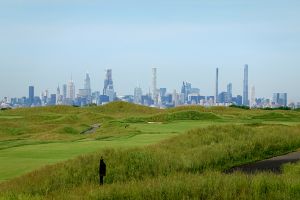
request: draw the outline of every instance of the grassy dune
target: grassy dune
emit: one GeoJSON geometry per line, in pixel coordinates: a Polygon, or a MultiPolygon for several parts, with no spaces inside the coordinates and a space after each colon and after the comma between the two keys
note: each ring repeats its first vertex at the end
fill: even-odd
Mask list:
{"type": "Polygon", "coordinates": [[[87,199],[219,199],[281,199],[294,199],[299,196],[299,181],[292,179],[300,174],[298,165],[290,165],[286,167],[284,175],[261,174],[250,176],[240,174],[226,175],[221,172],[237,165],[252,162],[277,155],[283,154],[300,148],[300,113],[296,111],[281,111],[245,110],[221,107],[207,108],[196,106],[181,107],[163,110],[120,102],[115,102],[101,107],[76,108],[63,106],[53,107],[14,109],[0,112],[0,178],[10,180],[0,183],[0,199],[68,199],[72,198],[87,199]],[[98,189],[97,169],[100,155],[104,156],[108,166],[108,173],[106,179],[106,187],[98,189]],[[94,134],[87,135],[79,134],[97,122],[102,125],[94,134]]]}

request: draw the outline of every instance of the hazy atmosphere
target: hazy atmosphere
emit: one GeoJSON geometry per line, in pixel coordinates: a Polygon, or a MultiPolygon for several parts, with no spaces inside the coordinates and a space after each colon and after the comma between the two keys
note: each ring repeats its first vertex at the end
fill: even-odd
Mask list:
{"type": "Polygon", "coordinates": [[[270,98],[274,92],[287,92],[289,101],[300,101],[299,86],[300,63],[299,59],[300,51],[300,1],[296,0],[281,1],[277,0],[227,1],[198,1],[194,0],[180,1],[173,0],[159,1],[97,1],[90,0],[62,1],[13,0],[15,1],[0,1],[0,98],[5,96],[12,97],[28,96],[28,85],[35,85],[37,96],[43,90],[48,89],[54,93],[57,86],[66,83],[73,76],[76,86],[76,90],[83,87],[83,80],[87,71],[90,73],[92,90],[102,91],[105,68],[111,68],[113,72],[113,78],[116,91],[119,95],[132,94],[135,86],[140,85],[145,93],[151,85],[151,67],[158,67],[158,87],[167,87],[170,93],[173,89],[179,90],[183,81],[188,81],[195,87],[200,88],[203,95],[214,95],[215,68],[220,67],[220,90],[226,90],[226,83],[233,82],[233,94],[242,94],[244,64],[249,64],[249,86],[255,85],[257,97],[265,97],[270,98]]]}

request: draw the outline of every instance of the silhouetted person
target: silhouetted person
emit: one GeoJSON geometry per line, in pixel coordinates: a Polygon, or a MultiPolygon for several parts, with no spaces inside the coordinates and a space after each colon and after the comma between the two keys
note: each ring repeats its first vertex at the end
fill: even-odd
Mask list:
{"type": "Polygon", "coordinates": [[[99,167],[99,171],[100,185],[103,185],[104,176],[106,176],[106,165],[102,157],[101,156],[99,167]]]}

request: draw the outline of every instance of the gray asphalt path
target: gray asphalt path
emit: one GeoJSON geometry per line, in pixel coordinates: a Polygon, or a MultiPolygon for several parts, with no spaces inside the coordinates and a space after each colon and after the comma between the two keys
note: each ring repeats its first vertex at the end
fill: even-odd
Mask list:
{"type": "Polygon", "coordinates": [[[232,173],[238,171],[240,171],[246,173],[250,173],[262,172],[267,171],[277,173],[281,173],[282,171],[281,169],[282,165],[289,163],[295,163],[299,161],[300,161],[300,152],[294,152],[285,155],[276,157],[269,159],[260,161],[255,163],[238,166],[226,171],[225,173],[232,173]]]}
{"type": "Polygon", "coordinates": [[[97,129],[100,128],[101,125],[99,124],[95,124],[93,125],[89,128],[89,129],[82,132],[80,133],[83,134],[91,134],[95,132],[96,132],[97,129]]]}

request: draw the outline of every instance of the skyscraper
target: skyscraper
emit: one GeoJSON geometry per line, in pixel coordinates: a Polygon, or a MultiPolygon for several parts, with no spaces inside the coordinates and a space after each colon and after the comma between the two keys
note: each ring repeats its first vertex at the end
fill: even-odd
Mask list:
{"type": "Polygon", "coordinates": [[[243,105],[248,106],[249,106],[248,89],[248,66],[247,63],[244,67],[244,75],[243,90],[243,105]]]}
{"type": "Polygon", "coordinates": [[[62,97],[60,93],[60,88],[58,85],[56,93],[56,105],[58,105],[62,104],[62,97]]]}
{"type": "Polygon", "coordinates": [[[227,90],[226,103],[231,103],[232,101],[232,95],[233,97],[232,92],[232,83],[229,83],[227,86],[227,90]]]}
{"type": "Polygon", "coordinates": [[[256,101],[255,92],[255,88],[253,85],[251,89],[251,93],[250,106],[251,108],[256,107],[256,101]]]}
{"type": "Polygon", "coordinates": [[[34,86],[29,86],[29,105],[32,105],[34,102],[34,86]]]}
{"type": "Polygon", "coordinates": [[[71,100],[74,100],[75,98],[75,85],[72,79],[68,82],[67,93],[67,98],[71,100]]]}
{"type": "Polygon", "coordinates": [[[157,68],[152,68],[152,97],[154,101],[154,104],[157,104],[158,103],[158,99],[157,86],[157,68]]]}
{"type": "Polygon", "coordinates": [[[90,78],[88,73],[86,73],[86,77],[84,81],[84,88],[87,92],[87,95],[90,96],[91,96],[91,91],[90,78]]]}
{"type": "Polygon", "coordinates": [[[215,104],[219,103],[219,94],[218,87],[219,79],[218,81],[219,77],[219,70],[220,69],[216,68],[216,86],[215,90],[216,88],[215,95],[215,104]]]}
{"type": "Polygon", "coordinates": [[[67,97],[67,84],[63,84],[63,99],[66,99],[67,97]]]}
{"type": "Polygon", "coordinates": [[[183,103],[187,104],[188,102],[188,97],[191,92],[192,88],[192,84],[187,82],[183,82],[182,88],[181,89],[181,93],[183,96],[183,103]]]}
{"type": "Polygon", "coordinates": [[[83,89],[79,89],[77,96],[80,100],[81,105],[83,105],[90,104],[92,101],[91,95],[90,78],[88,73],[86,73],[86,76],[84,80],[84,87],[83,89]]]}
{"type": "Polygon", "coordinates": [[[140,87],[136,87],[134,90],[134,103],[139,104],[143,103],[142,102],[142,97],[143,93],[142,95],[142,89],[140,87]]]}
{"type": "Polygon", "coordinates": [[[110,89],[108,90],[112,90],[114,89],[113,86],[112,74],[112,70],[111,69],[107,69],[106,72],[106,77],[104,81],[103,95],[107,95],[107,90],[110,89]]]}
{"type": "Polygon", "coordinates": [[[103,95],[105,95],[109,97],[109,102],[114,101],[116,94],[114,90],[112,75],[112,71],[113,70],[110,69],[106,70],[106,77],[104,81],[103,95]]]}

